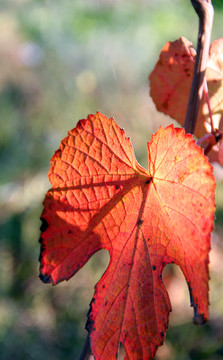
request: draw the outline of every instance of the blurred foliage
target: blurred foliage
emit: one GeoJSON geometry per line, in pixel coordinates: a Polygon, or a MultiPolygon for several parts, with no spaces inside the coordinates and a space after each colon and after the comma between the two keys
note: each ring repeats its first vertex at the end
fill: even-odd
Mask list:
{"type": "Polygon", "coordinates": [[[223,8],[223,4],[222,0],[213,0],[212,3],[215,9],[215,10],[222,9],[223,8]]]}
{"type": "MultiPolygon", "coordinates": [[[[0,152],[1,171],[0,178],[0,359],[7,360],[78,359],[86,334],[84,327],[89,304],[93,294],[93,288],[109,262],[107,252],[97,254],[69,282],[53,287],[42,284],[38,278],[39,234],[41,204],[49,184],[47,178],[50,158],[69,129],[73,127],[79,119],[99,110],[109,116],[114,116],[121,127],[125,127],[127,135],[131,137],[139,162],[147,167],[146,143],[152,134],[160,125],[164,126],[172,122],[168,117],[157,113],[148,94],[148,75],[156,61],[160,50],[166,41],[185,36],[195,43],[198,22],[190,1],[167,0],[92,0],[88,1],[78,0],[0,0],[0,103],[1,113],[0,152]]],[[[222,170],[215,168],[218,181],[217,194],[216,229],[214,233],[211,257],[211,322],[201,328],[193,326],[187,288],[178,271],[174,267],[166,271],[166,282],[174,310],[167,335],[166,343],[157,354],[157,359],[222,359],[223,318],[222,243],[223,200],[222,195],[222,170]]],[[[213,38],[222,37],[222,0],[213,0],[216,9],[213,38]]]]}

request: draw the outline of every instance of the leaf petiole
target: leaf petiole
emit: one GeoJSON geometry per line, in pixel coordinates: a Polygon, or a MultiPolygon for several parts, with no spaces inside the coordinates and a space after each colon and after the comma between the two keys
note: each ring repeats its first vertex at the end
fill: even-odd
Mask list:
{"type": "Polygon", "coordinates": [[[211,127],[211,133],[214,133],[215,129],[214,130],[214,125],[213,120],[211,108],[210,106],[209,95],[207,83],[206,76],[204,78],[204,88],[203,90],[205,97],[208,108],[209,115],[211,127]]]}

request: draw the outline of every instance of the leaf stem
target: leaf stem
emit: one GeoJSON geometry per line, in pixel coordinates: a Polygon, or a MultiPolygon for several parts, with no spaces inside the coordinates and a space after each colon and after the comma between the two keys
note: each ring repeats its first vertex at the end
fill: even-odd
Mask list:
{"type": "Polygon", "coordinates": [[[209,115],[211,127],[211,133],[214,133],[214,124],[212,114],[210,103],[209,96],[208,87],[206,77],[205,75],[204,82],[204,87],[203,91],[206,99],[206,101],[208,108],[209,115]]]}
{"type": "Polygon", "coordinates": [[[80,356],[79,360],[94,360],[94,356],[92,354],[90,346],[90,341],[89,332],[85,340],[85,341],[82,351],[82,352],[80,356]]]}
{"type": "Polygon", "coordinates": [[[202,98],[204,82],[204,78],[209,51],[213,19],[214,15],[214,10],[212,5],[211,0],[190,0],[199,18],[199,26],[197,48],[197,53],[194,70],[192,83],[184,126],[185,132],[193,134],[195,129],[198,112],[200,103],[202,98]]]}

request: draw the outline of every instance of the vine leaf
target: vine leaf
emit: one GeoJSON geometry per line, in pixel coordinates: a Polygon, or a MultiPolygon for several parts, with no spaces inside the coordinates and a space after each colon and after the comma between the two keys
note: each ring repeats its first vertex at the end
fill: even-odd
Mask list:
{"type": "MultiPolygon", "coordinates": [[[[181,38],[173,42],[166,43],[161,51],[159,59],[154,69],[150,75],[150,94],[158,110],[170,116],[179,122],[183,127],[184,123],[188,101],[192,80],[194,65],[196,56],[196,52],[191,42],[182,36],[181,38]]],[[[207,64],[206,73],[210,104],[215,129],[222,130],[219,125],[221,117],[223,114],[223,37],[212,42],[209,52],[209,59],[207,64]]],[[[211,133],[211,128],[208,108],[205,97],[203,96],[197,120],[195,131],[195,135],[199,138],[203,137],[207,132],[211,133]]]]}
{"type": "Polygon", "coordinates": [[[46,194],[44,202],[44,209],[41,216],[43,222],[41,239],[40,276],[43,281],[56,284],[63,280],[67,280],[79,270],[94,253],[101,249],[107,249],[110,254],[110,263],[104,274],[96,286],[90,309],[86,326],[90,334],[91,349],[96,359],[117,359],[120,343],[124,346],[126,353],[125,359],[147,360],[153,358],[158,346],[163,343],[171,307],[167,292],[162,281],[162,270],[167,263],[174,263],[180,266],[189,286],[195,322],[200,324],[206,321],[208,317],[208,254],[210,247],[210,233],[213,227],[214,201],[214,192],[215,184],[211,165],[190,134],[185,134],[184,130],[171,126],[159,129],[148,144],[148,157],[149,167],[146,171],[136,161],[131,143],[113,119],[98,113],[81,120],[62,142],[52,159],[49,177],[52,187],[46,194]]]}

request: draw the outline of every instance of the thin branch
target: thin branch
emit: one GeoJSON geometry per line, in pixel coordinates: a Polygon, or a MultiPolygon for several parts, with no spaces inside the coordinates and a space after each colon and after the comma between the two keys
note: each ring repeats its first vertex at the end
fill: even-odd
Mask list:
{"type": "Polygon", "coordinates": [[[193,134],[195,129],[198,112],[200,104],[202,98],[204,82],[204,78],[209,51],[214,11],[211,0],[191,0],[193,6],[199,18],[199,29],[198,34],[197,53],[194,70],[192,83],[185,121],[184,127],[186,132],[193,134]]]}

